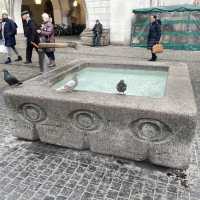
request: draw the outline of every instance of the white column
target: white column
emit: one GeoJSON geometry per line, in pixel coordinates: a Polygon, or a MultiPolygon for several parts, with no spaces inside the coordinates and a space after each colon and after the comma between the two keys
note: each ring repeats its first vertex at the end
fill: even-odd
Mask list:
{"type": "Polygon", "coordinates": [[[111,13],[111,19],[110,23],[111,31],[111,43],[116,44],[124,44],[128,45],[130,43],[131,33],[131,23],[133,19],[133,15],[132,10],[141,6],[142,6],[146,7],[146,3],[145,0],[141,2],[140,0],[125,0],[127,1],[121,0],[112,0],[110,1],[111,13]]]}
{"type": "Polygon", "coordinates": [[[21,12],[22,0],[15,0],[14,3],[14,19],[16,23],[18,26],[18,33],[23,33],[23,26],[21,16],[21,12]]]}
{"type": "Polygon", "coordinates": [[[56,24],[60,24],[63,23],[62,8],[61,9],[62,4],[60,4],[60,0],[51,0],[53,6],[54,14],[54,19],[56,24]]]}
{"type": "Polygon", "coordinates": [[[87,26],[89,27],[87,28],[92,28],[94,26],[96,19],[99,19],[103,25],[104,28],[110,28],[110,0],[85,0],[86,4],[88,20],[87,26]]]}

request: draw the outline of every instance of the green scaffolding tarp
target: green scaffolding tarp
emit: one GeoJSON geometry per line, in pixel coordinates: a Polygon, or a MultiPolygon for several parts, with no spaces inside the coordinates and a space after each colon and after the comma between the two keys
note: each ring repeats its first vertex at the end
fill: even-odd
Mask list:
{"type": "Polygon", "coordinates": [[[180,6],[170,6],[164,7],[148,8],[133,10],[133,12],[137,15],[132,25],[132,31],[131,46],[138,47],[146,47],[148,33],[149,27],[149,16],[153,14],[158,15],[158,18],[161,19],[162,25],[162,44],[166,47],[164,48],[183,50],[200,50],[200,6],[186,5],[182,5],[180,6]]]}

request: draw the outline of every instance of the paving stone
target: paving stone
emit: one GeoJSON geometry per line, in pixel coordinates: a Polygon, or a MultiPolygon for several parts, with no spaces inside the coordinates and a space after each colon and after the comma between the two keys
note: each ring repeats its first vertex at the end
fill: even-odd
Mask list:
{"type": "Polygon", "coordinates": [[[81,200],[92,200],[93,198],[93,194],[86,192],[85,192],[81,198],[81,200]]]}
{"type": "Polygon", "coordinates": [[[52,196],[46,196],[45,195],[44,200],[54,200],[56,199],[52,196]]]}
{"type": "Polygon", "coordinates": [[[24,193],[28,187],[27,185],[23,184],[19,184],[18,186],[17,184],[15,191],[20,193],[24,193]]]}
{"type": "Polygon", "coordinates": [[[31,190],[27,190],[22,194],[22,198],[29,199],[31,199],[35,192],[36,191],[31,190]]]}
{"type": "Polygon", "coordinates": [[[60,194],[64,196],[70,196],[70,194],[71,194],[73,190],[70,188],[68,188],[64,187],[61,192],[60,194]]]}
{"type": "Polygon", "coordinates": [[[63,187],[59,187],[55,186],[51,188],[50,193],[50,194],[55,196],[58,195],[62,188],[63,187]]]}
{"type": "Polygon", "coordinates": [[[42,189],[48,190],[55,184],[52,182],[48,181],[46,182],[42,185],[42,189]]]}
{"type": "Polygon", "coordinates": [[[87,188],[86,187],[87,192],[92,193],[93,193],[97,190],[98,186],[97,185],[89,184],[87,188]]]}
{"type": "Polygon", "coordinates": [[[56,200],[67,200],[68,197],[64,196],[58,196],[57,195],[56,200]]]}
{"type": "Polygon", "coordinates": [[[120,189],[121,185],[122,184],[118,182],[114,182],[113,180],[111,187],[111,189],[119,191],[118,190],[120,189]]]}
{"type": "MultiPolygon", "coordinates": [[[[8,195],[7,200],[16,200],[20,198],[21,194],[21,193],[16,192],[12,192],[12,193],[8,195]]],[[[0,199],[1,199],[1,198],[0,197],[0,199]]]]}
{"type": "Polygon", "coordinates": [[[6,185],[3,189],[5,193],[6,192],[8,194],[12,192],[16,187],[17,186],[13,185],[9,184],[10,185],[6,185]]]}
{"type": "Polygon", "coordinates": [[[109,190],[106,197],[112,199],[117,199],[118,193],[118,191],[113,190],[109,190]]]}

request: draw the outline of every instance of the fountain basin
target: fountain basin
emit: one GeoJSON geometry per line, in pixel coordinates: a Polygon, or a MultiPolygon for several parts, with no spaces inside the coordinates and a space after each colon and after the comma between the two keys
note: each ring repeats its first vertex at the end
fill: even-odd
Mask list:
{"type": "MultiPolygon", "coordinates": [[[[191,147],[195,132],[197,111],[189,75],[187,65],[183,64],[138,62],[112,61],[75,61],[65,67],[55,70],[46,74],[45,78],[40,76],[25,82],[22,87],[15,87],[7,89],[4,93],[4,99],[10,111],[10,125],[14,129],[13,134],[17,137],[30,140],[40,140],[43,142],[82,150],[89,149],[93,152],[117,156],[138,161],[148,160],[155,164],[175,168],[183,169],[189,166],[191,155],[191,147]],[[159,94],[152,89],[153,93],[147,88],[139,93],[134,94],[134,85],[130,85],[137,71],[140,73],[146,71],[149,79],[149,73],[154,75],[158,73],[158,77],[162,77],[160,81],[159,94]],[[112,84],[116,83],[121,74],[125,73],[134,75],[125,80],[128,84],[127,95],[120,95],[114,90],[110,90],[108,82],[108,91],[99,87],[96,83],[103,82],[100,85],[107,85],[102,81],[105,79],[106,83],[115,76],[116,71],[121,73],[112,84]],[[56,90],[64,80],[70,79],[74,74],[78,74],[80,84],[73,93],[59,92],[56,90]],[[96,78],[89,73],[93,70],[98,71],[104,71],[111,70],[112,73],[107,77],[103,75],[99,80],[98,74],[96,78]],[[84,86],[84,80],[90,80],[92,87],[96,79],[93,89],[84,86]],[[88,76],[84,77],[85,69],[88,76]]],[[[152,82],[157,78],[153,77],[152,82]]],[[[145,87],[151,84],[148,82],[145,87]]]]}

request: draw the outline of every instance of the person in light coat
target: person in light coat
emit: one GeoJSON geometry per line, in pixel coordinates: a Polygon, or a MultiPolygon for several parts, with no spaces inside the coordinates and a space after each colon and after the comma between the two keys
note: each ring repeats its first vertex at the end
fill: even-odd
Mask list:
{"type": "MultiPolygon", "coordinates": [[[[40,34],[40,42],[49,43],[55,43],[55,42],[54,25],[52,24],[51,19],[47,13],[43,13],[42,15],[43,23],[40,30],[37,30],[38,34],[40,34]]],[[[55,61],[55,56],[54,54],[55,48],[46,48],[45,51],[46,54],[49,59],[49,67],[54,67],[56,66],[55,61]]]]}

